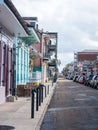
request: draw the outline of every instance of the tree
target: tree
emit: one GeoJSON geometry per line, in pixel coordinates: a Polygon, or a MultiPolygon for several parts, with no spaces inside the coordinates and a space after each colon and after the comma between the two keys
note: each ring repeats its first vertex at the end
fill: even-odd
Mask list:
{"type": "Polygon", "coordinates": [[[63,68],[62,73],[65,75],[68,73],[70,65],[72,64],[69,63],[63,68]]]}

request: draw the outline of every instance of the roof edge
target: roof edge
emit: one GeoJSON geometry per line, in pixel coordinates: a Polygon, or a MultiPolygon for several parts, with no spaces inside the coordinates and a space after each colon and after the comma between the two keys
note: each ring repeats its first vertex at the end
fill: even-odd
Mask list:
{"type": "Polygon", "coordinates": [[[27,27],[23,19],[20,15],[19,13],[12,2],[10,1],[12,0],[4,0],[4,2],[10,9],[20,23],[28,35],[29,33],[30,35],[30,32],[27,27]]]}

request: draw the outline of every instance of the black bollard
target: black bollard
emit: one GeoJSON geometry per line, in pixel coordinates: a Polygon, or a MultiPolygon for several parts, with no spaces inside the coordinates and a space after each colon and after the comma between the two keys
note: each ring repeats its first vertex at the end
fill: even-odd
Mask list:
{"type": "Polygon", "coordinates": [[[43,102],[43,84],[41,87],[41,102],[43,102]]]}
{"type": "Polygon", "coordinates": [[[53,86],[53,80],[52,82],[52,88],[53,86]]]}
{"type": "Polygon", "coordinates": [[[39,106],[41,106],[41,84],[39,87],[39,106]]]}
{"type": "Polygon", "coordinates": [[[45,98],[46,96],[46,86],[44,86],[45,88],[45,98]]]}
{"type": "Polygon", "coordinates": [[[32,95],[31,104],[31,118],[34,118],[34,90],[32,90],[32,94],[31,97],[32,95]]]}
{"type": "Polygon", "coordinates": [[[47,94],[49,94],[49,86],[48,84],[48,89],[47,94]]]}
{"type": "Polygon", "coordinates": [[[38,111],[39,101],[39,89],[37,87],[36,92],[36,111],[38,111]]]}

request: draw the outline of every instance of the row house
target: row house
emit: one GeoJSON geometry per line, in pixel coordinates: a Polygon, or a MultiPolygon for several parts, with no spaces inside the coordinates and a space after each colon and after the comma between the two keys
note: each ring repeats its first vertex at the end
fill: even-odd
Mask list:
{"type": "Polygon", "coordinates": [[[35,59],[34,58],[34,63],[33,72],[40,72],[41,74],[41,83],[45,84],[45,83],[51,79],[53,79],[54,76],[55,78],[54,80],[58,79],[57,78],[57,71],[58,73],[57,64],[57,33],[53,32],[44,32],[43,30],[39,30],[37,27],[37,33],[40,39],[40,43],[38,44],[33,44],[33,48],[34,47],[40,52],[41,56],[35,59]]]}
{"type": "Polygon", "coordinates": [[[12,97],[13,100],[13,96],[17,96],[17,86],[21,85],[20,86],[32,81],[33,82],[32,78],[38,78],[39,82],[43,83],[47,82],[47,81],[52,78],[55,82],[57,78],[57,70],[58,72],[57,65],[57,33],[55,32],[43,32],[43,30],[39,30],[37,17],[24,17],[22,18],[13,4],[10,0],[0,0],[0,103],[2,103],[11,98],[8,97],[12,97]],[[37,76],[33,77],[34,75],[32,74],[37,74],[37,76]],[[10,20],[6,20],[6,16],[8,19],[10,20]]]}
{"type": "MultiPolygon", "coordinates": [[[[39,29],[38,26],[38,21],[37,17],[24,17],[25,22],[29,25],[28,26],[32,28],[33,27],[36,32],[38,36],[40,41],[38,42],[32,42],[32,46],[34,50],[35,48],[39,53],[39,55],[36,55],[38,56],[33,58],[33,63],[32,74],[35,74],[38,75],[38,80],[39,78],[41,83],[45,83],[49,79],[54,75],[56,75],[57,69],[57,33],[55,32],[44,32],[44,31],[39,29]],[[53,75],[52,74],[53,72],[53,75]]],[[[32,76],[33,79],[33,75],[32,76]]]]}
{"type": "Polygon", "coordinates": [[[13,60],[14,59],[13,54],[13,50],[15,54],[15,52],[13,48],[15,42],[15,38],[17,38],[20,33],[22,37],[23,36],[27,36],[28,34],[28,30],[21,19],[21,18],[16,9],[12,3],[11,1],[7,0],[0,0],[0,32],[0,64],[0,103],[5,102],[6,98],[13,93],[13,89],[15,78],[14,79],[15,73],[15,68],[13,60]],[[10,20],[6,20],[6,18],[8,19],[10,20]]]}
{"type": "Polygon", "coordinates": [[[32,51],[35,52],[31,54],[33,54],[31,57],[32,61],[30,62],[32,62],[31,77],[32,81],[35,82],[36,82],[36,81],[41,83],[42,81],[42,48],[41,50],[42,46],[42,34],[38,27],[38,21],[37,17],[23,17],[23,18],[25,21],[28,27],[32,29],[32,27],[35,31],[37,35],[39,40],[34,40],[36,39],[33,40],[31,45],[32,47],[32,51]]]}
{"type": "Polygon", "coordinates": [[[43,51],[43,81],[44,83],[51,79],[51,81],[52,79],[54,83],[55,82],[57,78],[58,69],[57,64],[57,33],[55,32],[47,32],[42,36],[44,36],[43,51]]]}
{"type": "Polygon", "coordinates": [[[17,96],[17,85],[19,84],[23,84],[29,81],[29,58],[30,46],[28,45],[31,43],[29,42],[34,40],[39,41],[39,40],[36,33],[35,33],[34,29],[30,30],[28,28],[23,19],[18,12],[13,4],[10,0],[0,0],[0,104],[4,102],[9,99],[9,97],[13,95],[16,96],[17,96]]]}

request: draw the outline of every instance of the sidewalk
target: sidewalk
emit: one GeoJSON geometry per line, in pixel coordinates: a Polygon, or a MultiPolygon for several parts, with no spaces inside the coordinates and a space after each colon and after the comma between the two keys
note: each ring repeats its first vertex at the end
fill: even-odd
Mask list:
{"type": "Polygon", "coordinates": [[[26,98],[17,98],[19,99],[14,101],[16,102],[7,102],[1,105],[0,106],[0,130],[40,130],[40,127],[46,111],[49,104],[55,88],[56,84],[53,85],[53,86],[49,84],[49,93],[45,99],[44,97],[43,104],[42,102],[40,108],[39,106],[39,111],[35,111],[35,115],[33,119],[31,119],[31,99],[30,97],[26,98]]]}

